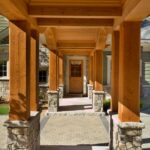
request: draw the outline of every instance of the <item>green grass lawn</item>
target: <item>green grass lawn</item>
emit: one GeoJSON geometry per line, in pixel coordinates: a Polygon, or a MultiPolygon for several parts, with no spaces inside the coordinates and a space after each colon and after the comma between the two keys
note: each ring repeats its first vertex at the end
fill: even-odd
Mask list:
{"type": "Polygon", "coordinates": [[[5,115],[9,113],[9,105],[7,104],[0,104],[0,115],[5,115]]]}

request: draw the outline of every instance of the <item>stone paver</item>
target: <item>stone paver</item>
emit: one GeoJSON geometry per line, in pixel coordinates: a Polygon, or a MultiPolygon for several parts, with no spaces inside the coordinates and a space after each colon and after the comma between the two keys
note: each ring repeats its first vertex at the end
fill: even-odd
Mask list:
{"type": "Polygon", "coordinates": [[[4,122],[8,119],[8,116],[6,115],[0,115],[0,150],[6,150],[7,145],[6,147],[7,137],[7,132],[6,127],[3,126],[4,122]]]}
{"type": "Polygon", "coordinates": [[[72,116],[58,116],[50,117],[46,124],[41,133],[41,145],[86,145],[88,144],[93,145],[102,144],[107,144],[108,142],[108,134],[100,118],[100,116],[87,116],[79,115],[75,116],[71,115],[72,116]]]}

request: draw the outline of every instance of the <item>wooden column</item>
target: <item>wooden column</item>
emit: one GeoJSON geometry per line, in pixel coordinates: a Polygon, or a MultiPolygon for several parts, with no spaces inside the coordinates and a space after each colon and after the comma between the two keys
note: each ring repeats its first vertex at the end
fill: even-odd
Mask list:
{"type": "Polygon", "coordinates": [[[103,91],[103,51],[101,50],[96,50],[94,55],[95,59],[95,63],[94,67],[95,71],[94,70],[95,74],[95,91],[103,91]]]}
{"type": "Polygon", "coordinates": [[[64,68],[63,59],[63,55],[59,55],[59,85],[64,85],[64,74],[63,76],[64,72],[63,74],[64,68]]]}
{"type": "Polygon", "coordinates": [[[111,106],[111,110],[114,112],[118,112],[118,107],[119,91],[119,31],[114,31],[112,34],[112,72],[111,76],[112,74],[111,78],[112,82],[111,83],[111,93],[112,97],[111,106]]]}
{"type": "Polygon", "coordinates": [[[90,56],[89,59],[89,84],[93,85],[93,56],[90,56]]]}
{"type": "Polygon", "coordinates": [[[31,36],[31,43],[30,58],[30,92],[31,90],[30,95],[30,107],[31,111],[37,111],[38,109],[38,91],[39,93],[38,84],[38,79],[39,69],[38,71],[39,63],[39,35],[37,31],[33,30],[32,29],[31,36]]]}
{"type": "Polygon", "coordinates": [[[30,116],[30,25],[25,21],[10,21],[10,26],[9,24],[10,29],[9,40],[9,49],[10,71],[10,108],[9,119],[12,120],[28,120],[30,116]]]}
{"type": "Polygon", "coordinates": [[[119,117],[120,121],[125,122],[139,122],[140,120],[140,71],[140,29],[141,25],[140,22],[124,22],[121,24],[120,31],[120,44],[119,63],[119,113],[119,117]]]}
{"type": "Polygon", "coordinates": [[[49,90],[52,91],[57,91],[57,55],[56,51],[52,51],[51,49],[49,56],[49,68],[50,66],[49,71],[49,90]]]}

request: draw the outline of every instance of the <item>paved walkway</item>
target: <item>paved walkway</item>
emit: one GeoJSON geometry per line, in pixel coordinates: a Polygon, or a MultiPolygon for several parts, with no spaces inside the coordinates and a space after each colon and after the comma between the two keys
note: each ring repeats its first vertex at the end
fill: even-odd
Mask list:
{"type": "MultiPolygon", "coordinates": [[[[60,100],[60,109],[63,115],[57,114],[59,115],[49,116],[45,116],[43,112],[42,114],[41,123],[41,150],[50,150],[48,149],[55,150],[107,150],[106,146],[108,142],[108,130],[106,126],[106,121],[105,117],[100,117],[99,115],[92,115],[95,113],[93,113],[91,105],[91,101],[90,101],[86,98],[72,98],[74,99],[66,98],[68,99],[64,99],[60,100]],[[65,115],[66,112],[66,114],[70,113],[70,112],[74,115],[65,115]],[[72,113],[71,107],[72,108],[74,108],[72,113]],[[88,113],[93,114],[91,115],[90,116],[88,113]],[[87,114],[89,115],[83,115],[87,114]],[[101,145],[101,147],[98,146],[101,145]]],[[[143,131],[143,150],[150,150],[150,109],[147,108],[141,112],[141,119],[145,124],[146,128],[143,131]]],[[[6,127],[3,126],[4,121],[9,117],[7,116],[0,116],[0,150],[5,150],[6,148],[6,142],[7,132],[6,127]]]]}

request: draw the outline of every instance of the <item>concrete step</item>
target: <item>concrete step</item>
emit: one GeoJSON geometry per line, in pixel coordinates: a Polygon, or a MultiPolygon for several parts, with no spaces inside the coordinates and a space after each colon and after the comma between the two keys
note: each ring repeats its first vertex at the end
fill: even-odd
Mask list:
{"type": "Polygon", "coordinates": [[[90,112],[86,111],[88,112],[84,111],[70,111],[56,112],[48,112],[47,110],[46,115],[51,117],[56,116],[105,116],[105,113],[103,112],[90,112]]]}
{"type": "Polygon", "coordinates": [[[110,149],[106,146],[42,146],[41,145],[40,150],[108,150],[110,149]]]}

